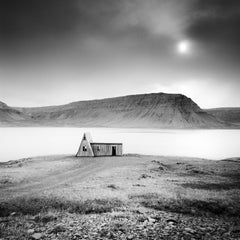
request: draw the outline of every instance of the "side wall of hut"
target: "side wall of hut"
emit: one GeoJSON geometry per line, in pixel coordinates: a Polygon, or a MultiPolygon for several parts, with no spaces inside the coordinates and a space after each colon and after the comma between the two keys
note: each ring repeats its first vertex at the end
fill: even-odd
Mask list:
{"type": "Polygon", "coordinates": [[[95,156],[112,156],[114,155],[113,152],[113,147],[114,147],[116,151],[115,150],[115,156],[121,156],[122,154],[122,144],[91,144],[94,155],[95,156]]]}

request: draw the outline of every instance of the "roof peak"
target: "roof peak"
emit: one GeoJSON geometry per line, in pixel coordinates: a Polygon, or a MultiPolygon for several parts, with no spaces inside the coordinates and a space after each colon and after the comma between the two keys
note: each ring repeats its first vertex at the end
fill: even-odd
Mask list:
{"type": "Polygon", "coordinates": [[[84,132],[83,136],[83,140],[86,140],[91,143],[92,141],[92,137],[90,133],[91,132],[84,132]]]}
{"type": "Polygon", "coordinates": [[[102,142],[93,142],[89,143],[92,145],[95,144],[102,145],[100,144],[105,145],[122,145],[122,143],[108,143],[104,142],[106,143],[102,142]]]}

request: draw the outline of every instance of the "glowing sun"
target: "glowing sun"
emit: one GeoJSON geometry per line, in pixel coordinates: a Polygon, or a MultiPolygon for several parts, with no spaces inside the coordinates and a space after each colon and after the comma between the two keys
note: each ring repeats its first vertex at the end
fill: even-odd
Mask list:
{"type": "Polygon", "coordinates": [[[177,50],[179,54],[183,54],[184,55],[189,54],[191,49],[191,45],[189,41],[188,40],[184,40],[177,43],[177,50]]]}

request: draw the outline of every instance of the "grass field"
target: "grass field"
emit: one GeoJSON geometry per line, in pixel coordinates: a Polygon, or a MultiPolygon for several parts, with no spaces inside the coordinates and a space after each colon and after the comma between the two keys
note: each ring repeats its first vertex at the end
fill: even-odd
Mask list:
{"type": "MultiPolygon", "coordinates": [[[[0,220],[0,226],[5,238],[10,231],[13,237],[16,232],[24,239],[26,231],[25,227],[8,226],[7,233],[4,219],[14,218],[17,222],[28,216],[39,216],[41,223],[60,214],[75,214],[79,215],[108,214],[115,212],[131,212],[130,215],[139,211],[162,212],[176,216],[184,216],[188,219],[209,218],[226,219],[230,226],[239,222],[240,210],[240,159],[229,159],[218,161],[188,158],[133,155],[127,155],[122,157],[77,158],[70,156],[52,156],[23,159],[0,164],[0,220]]],[[[42,238],[47,239],[43,233],[42,238]]]]}

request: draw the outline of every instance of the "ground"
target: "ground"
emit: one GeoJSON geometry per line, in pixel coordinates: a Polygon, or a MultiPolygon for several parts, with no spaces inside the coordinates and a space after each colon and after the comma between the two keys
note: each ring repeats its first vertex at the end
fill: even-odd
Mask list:
{"type": "Polygon", "coordinates": [[[79,158],[61,155],[31,158],[23,159],[0,164],[0,239],[240,239],[240,160],[236,158],[217,161],[191,158],[135,155],[127,155],[118,157],[79,158]]]}

